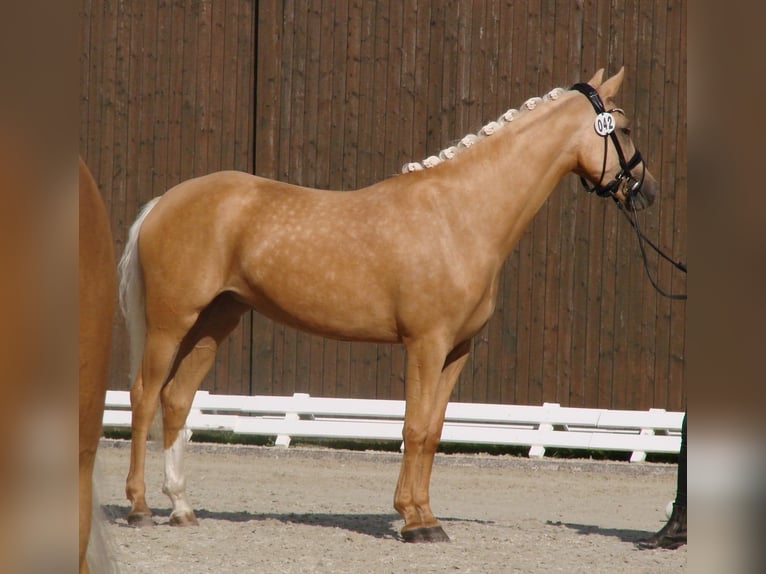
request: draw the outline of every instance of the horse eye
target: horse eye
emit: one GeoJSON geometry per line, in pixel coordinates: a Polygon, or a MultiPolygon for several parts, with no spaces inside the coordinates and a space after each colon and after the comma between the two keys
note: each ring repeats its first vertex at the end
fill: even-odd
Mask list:
{"type": "Polygon", "coordinates": [[[627,136],[629,136],[631,133],[631,129],[626,127],[625,128],[621,128],[622,133],[627,136]]]}

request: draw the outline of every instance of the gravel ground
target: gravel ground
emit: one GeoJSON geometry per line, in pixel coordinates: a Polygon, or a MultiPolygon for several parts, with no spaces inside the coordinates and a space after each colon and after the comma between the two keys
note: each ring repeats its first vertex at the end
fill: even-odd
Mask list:
{"type": "Polygon", "coordinates": [[[666,522],[665,507],[675,494],[676,465],[649,463],[598,462],[583,460],[537,460],[508,456],[468,455],[438,455],[431,483],[431,505],[452,540],[451,544],[411,545],[400,542],[398,532],[402,522],[391,506],[399,467],[398,453],[340,451],[322,448],[292,448],[190,444],[186,458],[187,491],[200,523],[198,527],[178,528],[169,526],[170,501],[161,493],[162,456],[158,448],[150,448],[147,459],[147,498],[155,513],[155,527],[140,529],[128,527],[125,518],[130,507],[124,497],[124,482],[129,463],[129,442],[104,440],[98,456],[99,493],[105,516],[106,535],[121,574],[276,573],[521,573],[614,574],[687,572],[687,546],[674,551],[638,551],[632,543],[659,529],[666,522]]]}

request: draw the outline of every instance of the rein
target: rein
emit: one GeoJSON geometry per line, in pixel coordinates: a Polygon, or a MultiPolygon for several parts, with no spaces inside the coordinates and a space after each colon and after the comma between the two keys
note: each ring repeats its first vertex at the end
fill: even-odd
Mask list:
{"type": "Polygon", "coordinates": [[[642,173],[640,179],[636,179],[630,171],[643,160],[637,148],[630,160],[626,161],[622,148],[615,133],[612,112],[622,113],[622,110],[615,109],[607,111],[597,91],[587,83],[577,83],[571,87],[586,96],[593,107],[597,115],[595,126],[597,132],[604,140],[604,158],[601,175],[598,183],[590,189],[584,177],[580,177],[581,182],[586,191],[595,193],[600,197],[611,197],[636,233],[640,251],[648,279],[657,292],[664,297],[674,300],[687,300],[687,294],[675,294],[666,292],[660,288],[650,272],[644,243],[649,245],[655,252],[683,273],[687,273],[687,266],[683,263],[672,259],[643,234],[640,228],[637,211],[632,197],[638,193],[643,183],[646,165],[642,163],[642,173]],[[602,185],[606,167],[608,147],[608,138],[612,140],[618,156],[621,169],[610,183],[602,185]],[[616,190],[625,178],[628,203],[631,207],[632,215],[626,211],[616,196],[616,190]]]}
{"type": "Polygon", "coordinates": [[[637,211],[634,204],[631,203],[632,211],[632,217],[622,206],[617,198],[613,196],[619,210],[621,211],[636,233],[641,254],[647,276],[652,285],[659,294],[671,300],[687,300],[687,294],[676,294],[666,292],[660,288],[652,276],[648,264],[644,243],[648,244],[657,254],[670,263],[676,268],[686,274],[687,270],[686,264],[672,259],[643,234],[640,228],[637,211]]]}

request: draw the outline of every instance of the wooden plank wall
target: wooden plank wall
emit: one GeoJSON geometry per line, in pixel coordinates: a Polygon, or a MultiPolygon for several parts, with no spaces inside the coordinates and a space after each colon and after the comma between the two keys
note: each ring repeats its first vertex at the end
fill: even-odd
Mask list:
{"type": "MultiPolygon", "coordinates": [[[[633,136],[662,188],[660,199],[642,218],[645,234],[681,259],[686,252],[686,1],[406,0],[401,1],[321,0],[98,2],[82,0],[81,150],[106,194],[119,254],[129,225],[141,203],[183,179],[218,169],[236,168],[300,185],[351,190],[396,174],[404,162],[429,156],[529,97],[588,78],[601,66],[613,73],[624,63],[628,75],[619,101],[633,117],[633,136]]],[[[474,341],[472,356],[455,390],[454,401],[533,404],[551,401],[577,407],[685,409],[685,304],[658,298],[644,275],[635,239],[612,205],[583,193],[572,175],[553,193],[505,264],[496,314],[474,341]]],[[[292,394],[403,399],[404,352],[399,346],[340,343],[306,335],[250,315],[223,350],[203,388],[220,393],[292,394]]],[[[127,388],[125,338],[117,321],[112,388],[127,388]]],[[[662,264],[657,271],[661,286],[684,292],[685,276],[662,264]]]]}
{"type": "MultiPolygon", "coordinates": [[[[253,138],[255,17],[251,0],[221,0],[203,2],[187,0],[144,1],[86,0],[81,1],[81,124],[80,151],[97,179],[109,209],[117,254],[121,255],[129,227],[144,203],[185,179],[222,169],[253,170],[253,138]]],[[[251,323],[249,315],[220,351],[215,369],[206,386],[215,392],[248,393],[250,389],[250,339],[251,323]]],[[[112,389],[127,388],[128,356],[127,335],[118,319],[113,342],[112,389]]]]}

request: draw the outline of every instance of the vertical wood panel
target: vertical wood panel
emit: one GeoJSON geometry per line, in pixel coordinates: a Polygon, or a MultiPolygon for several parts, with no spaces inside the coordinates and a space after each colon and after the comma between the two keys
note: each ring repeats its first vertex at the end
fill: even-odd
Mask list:
{"type": "MultiPolygon", "coordinates": [[[[390,16],[390,4],[382,2],[376,2],[372,16],[374,24],[374,45],[372,71],[372,101],[371,122],[369,129],[373,153],[371,157],[370,176],[372,180],[377,181],[391,175],[391,170],[386,168],[385,159],[387,155],[386,128],[388,113],[387,89],[390,52],[390,36],[393,32],[390,16]]],[[[371,384],[367,394],[370,398],[389,395],[391,386],[392,352],[392,345],[378,345],[373,348],[376,354],[375,361],[374,386],[371,384]]]]}
{"type": "MultiPolygon", "coordinates": [[[[678,231],[686,229],[685,213],[686,197],[685,170],[681,166],[685,166],[685,122],[679,122],[677,126],[670,129],[663,129],[662,148],[662,178],[660,182],[663,197],[673,197],[673,203],[663,202],[659,217],[660,225],[659,240],[661,245],[670,246],[669,252],[678,258],[678,254],[685,253],[685,234],[678,231]],[[679,249],[677,238],[683,243],[679,249]]],[[[683,397],[673,394],[680,390],[677,368],[683,357],[683,344],[679,345],[678,327],[685,324],[685,303],[659,298],[656,315],[658,320],[658,344],[652,402],[685,404],[683,397]],[[680,321],[673,320],[680,315],[684,318],[680,321]]],[[[685,61],[680,61],[674,56],[685,43],[684,29],[681,24],[685,21],[685,2],[673,2],[667,7],[668,33],[665,39],[665,61],[667,68],[666,89],[662,95],[663,103],[662,113],[664,117],[686,118],[685,97],[685,61]]],[[[675,292],[683,292],[686,284],[672,280],[680,275],[670,265],[658,265],[657,279],[661,285],[675,292]]]]}
{"type": "MultiPolygon", "coordinates": [[[[612,217],[618,225],[619,266],[617,279],[619,283],[617,304],[625,312],[625,325],[618,334],[624,346],[624,353],[615,360],[614,391],[616,405],[627,405],[640,399],[643,374],[639,366],[642,361],[641,336],[643,316],[646,299],[648,286],[641,269],[636,263],[637,247],[632,230],[619,217],[612,217]]],[[[649,40],[647,50],[639,50],[639,38],[644,20],[653,21],[652,5],[648,5],[648,12],[644,11],[644,2],[640,2],[638,11],[636,21],[628,3],[614,11],[613,19],[619,22],[622,40],[614,41],[614,60],[623,62],[627,70],[634,70],[635,81],[621,90],[620,99],[635,118],[636,144],[647,157],[647,162],[652,165],[651,152],[646,145],[645,135],[650,121],[652,66],[650,61],[652,45],[649,40]]]]}
{"type": "MultiPolygon", "coordinates": [[[[516,378],[512,381],[515,388],[514,402],[518,404],[531,404],[529,379],[530,369],[530,341],[532,314],[532,308],[530,304],[531,282],[531,269],[530,232],[528,228],[522,235],[518,244],[511,256],[511,270],[516,272],[509,276],[506,289],[512,294],[516,316],[515,334],[517,342],[514,355],[516,378]]],[[[525,73],[525,64],[527,59],[526,38],[527,8],[526,3],[514,3],[512,36],[513,44],[513,51],[510,80],[512,84],[510,106],[517,108],[522,104],[524,98],[533,95],[528,92],[525,73]]]]}
{"type": "MultiPolygon", "coordinates": [[[[487,16],[487,0],[473,2],[469,20],[471,38],[469,88],[470,100],[470,124],[464,126],[464,132],[476,132],[490,119],[485,109],[484,100],[485,92],[491,98],[488,81],[485,75],[487,59],[494,59],[497,55],[488,53],[486,20],[487,16]]],[[[488,327],[485,327],[474,337],[471,354],[459,384],[471,390],[467,395],[472,402],[487,402],[487,388],[488,334],[488,327]]],[[[491,113],[497,116],[496,110],[491,113]]]]}
{"type": "MultiPolygon", "coordinates": [[[[687,106],[687,64],[686,60],[687,26],[687,0],[676,0],[668,4],[678,27],[678,38],[668,38],[668,56],[683,54],[682,58],[674,59],[674,66],[678,66],[674,75],[678,82],[676,95],[670,89],[667,97],[675,98],[678,104],[677,112],[664,114],[666,139],[677,142],[674,164],[675,170],[674,179],[669,181],[669,186],[675,191],[675,203],[673,233],[673,239],[662,245],[670,245],[675,258],[684,259],[687,252],[687,212],[686,208],[688,191],[687,182],[687,132],[686,128],[687,106]]],[[[666,404],[674,405],[673,408],[686,410],[685,352],[686,318],[686,303],[674,304],[671,315],[670,332],[671,336],[668,351],[659,348],[658,352],[667,352],[670,356],[666,404]]],[[[672,271],[671,287],[675,293],[686,293],[686,275],[678,271],[672,271]]]]}
{"type": "MultiPolygon", "coordinates": [[[[502,274],[500,286],[499,305],[495,315],[490,322],[496,326],[490,339],[491,351],[490,359],[492,368],[496,368],[495,372],[489,374],[494,388],[490,388],[490,400],[499,403],[515,403],[516,377],[517,333],[516,312],[517,290],[513,288],[517,280],[518,254],[515,249],[506,261],[502,274]]],[[[512,97],[512,79],[514,48],[514,1],[499,2],[499,12],[497,38],[498,51],[497,78],[497,116],[516,104],[512,97]]]]}
{"type": "MultiPolygon", "coordinates": [[[[388,69],[386,88],[387,116],[401,121],[386,120],[385,137],[386,153],[384,159],[384,169],[397,173],[403,164],[412,157],[411,143],[405,148],[404,143],[411,140],[405,140],[404,135],[406,131],[407,119],[402,113],[402,103],[404,96],[402,77],[404,70],[404,55],[402,51],[408,22],[404,14],[404,2],[389,2],[389,12],[391,32],[389,36],[388,69]]],[[[384,386],[388,391],[387,397],[398,400],[404,399],[404,379],[406,356],[403,345],[390,346],[390,370],[389,377],[384,386]]]]}
{"type": "MultiPolygon", "coordinates": [[[[289,163],[291,148],[294,144],[291,134],[294,128],[292,120],[295,116],[292,111],[292,104],[301,97],[300,81],[296,79],[298,65],[294,61],[296,57],[295,52],[294,39],[297,25],[294,1],[286,0],[281,8],[281,23],[282,33],[281,40],[282,66],[280,67],[281,89],[279,135],[279,153],[277,162],[279,166],[279,180],[295,182],[295,175],[289,163]]],[[[277,395],[291,394],[294,388],[295,344],[296,332],[280,324],[274,324],[273,380],[272,392],[277,395]]],[[[300,170],[300,163],[294,167],[297,174],[300,170]]]]}
{"type": "MultiPolygon", "coordinates": [[[[629,367],[637,355],[631,336],[640,312],[640,292],[635,291],[644,285],[635,280],[632,263],[634,245],[625,240],[627,233],[622,221],[614,216],[614,211],[610,209],[606,214],[605,220],[615,236],[614,249],[614,273],[612,277],[615,296],[612,303],[615,310],[616,323],[610,337],[616,342],[612,358],[612,374],[609,383],[611,400],[610,404],[622,409],[627,402],[627,386],[623,383],[629,379],[635,380],[635,370],[629,367]]],[[[610,4],[608,38],[608,62],[622,62],[635,56],[631,50],[626,55],[624,50],[625,28],[624,7],[622,1],[610,4]]],[[[621,103],[635,115],[635,92],[627,87],[619,95],[621,103]]],[[[641,81],[637,78],[633,87],[641,81]]],[[[606,69],[612,73],[616,70],[606,69]]]]}
{"type": "MultiPolygon", "coordinates": [[[[484,90],[482,95],[484,123],[495,119],[509,107],[507,94],[501,90],[500,75],[501,56],[505,51],[501,44],[505,32],[501,27],[503,2],[490,1],[485,8],[485,45],[483,59],[484,90]]],[[[491,318],[485,330],[487,342],[478,384],[483,386],[483,401],[498,403],[502,401],[502,387],[504,376],[502,371],[503,341],[503,327],[500,320],[505,306],[504,279],[501,271],[495,316],[491,318]]]]}
{"type": "MultiPolygon", "coordinates": [[[[557,378],[556,368],[559,355],[563,350],[558,347],[561,333],[560,324],[559,293],[562,276],[562,258],[561,247],[558,240],[561,235],[560,223],[562,216],[561,194],[559,185],[551,195],[543,209],[547,223],[545,233],[544,244],[546,248],[544,275],[544,284],[540,288],[544,295],[544,307],[542,315],[543,335],[541,364],[542,380],[542,397],[544,402],[557,402],[560,382],[557,378]]],[[[555,1],[545,0],[541,6],[541,24],[540,35],[542,39],[540,55],[540,66],[538,95],[541,96],[553,87],[553,66],[556,62],[555,55],[556,10],[555,1]]],[[[560,13],[563,19],[565,13],[562,9],[560,13]]]]}
{"type": "MultiPolygon", "coordinates": [[[[126,3],[118,2],[113,10],[109,10],[109,25],[115,25],[115,35],[110,38],[114,45],[114,62],[108,69],[109,77],[106,83],[110,90],[111,99],[104,102],[107,109],[104,113],[111,145],[111,153],[106,156],[106,162],[101,173],[107,178],[106,185],[100,185],[100,189],[106,190],[105,200],[108,206],[111,217],[111,227],[114,235],[119,229],[124,229],[130,213],[125,203],[127,169],[128,125],[127,117],[129,108],[129,53],[130,41],[129,16],[126,3]]],[[[112,343],[116,365],[112,367],[115,371],[120,363],[127,364],[128,353],[124,346],[118,346],[118,340],[112,343]]],[[[118,234],[117,243],[120,254],[123,242],[118,234]]]]}
{"type": "MultiPolygon", "coordinates": [[[[598,404],[598,377],[597,379],[599,329],[595,320],[596,316],[594,301],[600,291],[600,279],[593,276],[591,265],[591,217],[595,207],[591,201],[576,200],[576,217],[574,251],[575,260],[573,293],[574,305],[572,355],[573,361],[569,403],[575,406],[584,406],[588,404],[598,404]]],[[[576,54],[577,62],[569,78],[571,82],[587,81],[597,68],[595,46],[593,40],[594,20],[589,9],[575,9],[573,12],[574,24],[570,40],[570,54],[576,54]]]]}
{"type": "MultiPolygon", "coordinates": [[[[304,2],[295,2],[294,61],[294,91],[295,97],[292,110],[292,142],[289,161],[293,169],[292,181],[312,187],[316,187],[316,145],[312,141],[311,134],[316,125],[315,109],[316,99],[316,54],[310,54],[313,25],[316,20],[313,16],[310,3],[304,2]]],[[[307,392],[309,388],[309,368],[311,357],[311,336],[291,329],[285,332],[294,335],[295,353],[294,377],[286,394],[297,392],[307,392]]]]}
{"type": "Polygon", "coordinates": [[[182,13],[175,16],[180,19],[179,25],[183,26],[183,34],[181,58],[181,89],[180,128],[179,173],[179,177],[189,177],[195,173],[195,160],[198,150],[195,149],[195,137],[197,128],[196,99],[196,77],[199,67],[196,62],[197,52],[197,33],[199,26],[199,5],[195,2],[185,2],[182,13]]]}
{"type": "MultiPolygon", "coordinates": [[[[552,217],[553,225],[550,229],[549,242],[559,250],[558,264],[548,267],[547,278],[559,277],[556,292],[558,303],[554,306],[557,319],[557,351],[550,375],[554,385],[554,401],[560,403],[570,403],[572,376],[571,359],[573,332],[573,310],[575,253],[574,252],[577,205],[579,197],[575,178],[566,178],[553,193],[559,213],[552,217]]],[[[573,35],[571,13],[573,9],[573,3],[555,4],[551,18],[555,21],[550,84],[557,84],[563,87],[569,87],[569,78],[579,75],[580,62],[570,52],[569,38],[573,35]]]]}
{"type": "MultiPolygon", "coordinates": [[[[676,195],[674,188],[675,170],[675,137],[662,136],[663,131],[660,125],[660,132],[652,135],[655,164],[662,165],[662,178],[659,182],[662,200],[658,208],[658,217],[657,236],[659,245],[671,245],[676,204],[665,199],[676,195]]],[[[655,326],[655,348],[667,351],[654,353],[653,377],[648,381],[650,387],[648,391],[649,396],[645,398],[644,404],[667,403],[670,356],[670,327],[671,308],[679,304],[658,296],[654,310],[655,326]]],[[[665,115],[678,117],[678,101],[676,95],[678,91],[678,63],[674,55],[677,48],[674,44],[679,38],[679,21],[674,19],[673,10],[669,10],[666,36],[661,39],[662,62],[667,68],[664,79],[671,89],[661,91],[659,107],[653,115],[659,120],[665,115]]],[[[670,286],[670,266],[658,265],[656,279],[660,285],[670,286]]],[[[647,344],[650,353],[654,350],[647,344]]]]}
{"type": "MultiPolygon", "coordinates": [[[[331,150],[330,185],[331,189],[347,189],[348,182],[344,162],[346,146],[353,145],[352,140],[346,140],[347,98],[348,81],[347,62],[350,56],[348,41],[350,22],[350,0],[341,0],[335,3],[335,22],[333,48],[334,69],[332,123],[330,135],[331,150]]],[[[349,396],[349,364],[351,352],[351,344],[346,342],[328,342],[325,351],[325,376],[328,387],[327,396],[344,397],[349,396]]]]}
{"type": "MultiPolygon", "coordinates": [[[[529,336],[530,338],[528,384],[529,393],[528,400],[535,404],[541,404],[545,399],[543,388],[543,363],[545,284],[545,262],[547,249],[546,240],[548,220],[548,201],[531,221],[526,238],[530,243],[530,253],[528,259],[530,281],[528,293],[528,301],[531,316],[529,336]]],[[[540,95],[540,66],[542,62],[542,45],[541,0],[529,0],[527,4],[526,25],[526,49],[527,57],[525,65],[525,91],[522,98],[540,95]]]]}
{"type": "MultiPolygon", "coordinates": [[[[377,176],[374,168],[375,150],[382,147],[384,131],[374,131],[375,69],[375,51],[377,22],[375,10],[377,2],[363,1],[357,14],[360,22],[358,52],[359,63],[358,72],[358,114],[356,118],[356,136],[355,140],[356,166],[348,166],[351,170],[356,172],[353,187],[357,188],[368,185],[381,177],[377,176]]],[[[374,398],[377,380],[378,346],[369,344],[352,345],[350,367],[350,386],[352,395],[364,398],[374,398]]]]}
{"type": "MultiPolygon", "coordinates": [[[[181,180],[213,170],[228,168],[253,169],[248,155],[252,129],[247,125],[253,109],[252,81],[245,80],[243,100],[241,90],[226,88],[237,97],[225,101],[224,82],[233,79],[225,73],[235,61],[247,77],[252,69],[252,38],[245,38],[247,51],[240,55],[235,44],[227,44],[229,36],[238,42],[237,26],[251,14],[246,0],[231,0],[229,4],[176,0],[155,2],[104,2],[82,15],[89,18],[89,42],[83,49],[89,75],[82,89],[84,106],[88,109],[81,136],[81,151],[97,178],[110,212],[117,254],[121,254],[128,228],[142,204],[181,180]],[[244,121],[244,148],[231,147],[230,142],[242,142],[241,127],[244,121]],[[224,9],[234,8],[234,16],[224,23],[224,9]],[[228,23],[235,28],[226,30],[228,23]]],[[[231,341],[224,344],[215,369],[206,383],[207,387],[229,391],[250,388],[249,344],[244,346],[240,334],[236,331],[231,341]]],[[[115,324],[112,370],[113,388],[127,388],[127,339],[121,322],[115,324]]],[[[251,18],[243,28],[249,36],[252,31],[251,18]]],[[[234,85],[240,82],[234,72],[234,85]]]]}
{"type": "MultiPolygon", "coordinates": [[[[607,213],[610,206],[589,197],[592,208],[592,215],[589,242],[591,247],[589,254],[592,285],[599,287],[593,293],[592,305],[594,313],[588,320],[598,331],[598,337],[591,351],[595,364],[592,371],[597,381],[597,395],[596,404],[600,407],[609,407],[612,403],[612,384],[614,380],[613,365],[615,352],[619,353],[623,350],[616,347],[615,331],[619,328],[615,325],[619,318],[615,311],[614,302],[616,285],[615,280],[616,254],[616,229],[612,220],[607,213]]],[[[603,67],[609,72],[610,53],[609,46],[610,14],[608,1],[598,0],[594,14],[594,24],[586,38],[586,42],[594,42],[592,73],[603,67]]]]}
{"type": "MultiPolygon", "coordinates": [[[[163,60],[167,71],[163,74],[168,76],[168,107],[167,111],[168,133],[164,184],[156,193],[161,193],[162,189],[170,187],[184,178],[181,166],[182,148],[182,111],[185,99],[183,55],[185,46],[186,12],[185,0],[174,0],[171,5],[170,40],[167,52],[163,54],[163,60]]],[[[162,154],[161,148],[157,153],[162,154]]]]}
{"type": "MultiPolygon", "coordinates": [[[[637,144],[645,156],[651,173],[658,173],[662,166],[662,114],[664,109],[663,94],[667,77],[665,65],[666,10],[655,1],[652,7],[651,29],[644,31],[651,34],[650,51],[646,52],[639,50],[639,39],[644,32],[642,28],[646,25],[640,17],[640,12],[626,13],[626,23],[629,17],[640,18],[630,26],[636,33],[626,35],[625,51],[634,50],[636,54],[633,69],[649,68],[651,76],[646,84],[637,84],[635,114],[648,117],[645,129],[637,130],[637,144]],[[636,41],[628,43],[627,37],[637,37],[636,41]]],[[[628,383],[628,396],[626,404],[636,404],[647,409],[653,405],[653,385],[658,375],[655,371],[655,349],[662,345],[658,337],[661,333],[657,319],[658,296],[638,269],[636,278],[643,286],[641,315],[638,319],[637,348],[638,346],[636,377],[628,383]]],[[[642,217],[642,231],[658,245],[659,239],[659,226],[665,205],[670,205],[669,196],[662,194],[661,199],[650,211],[651,217],[642,217]]],[[[657,181],[662,185],[662,179],[657,181]]]]}
{"type": "MultiPolygon", "coordinates": [[[[84,55],[91,55],[92,24],[96,19],[93,6],[91,0],[82,0],[80,5],[79,20],[79,28],[80,48],[81,52],[79,65],[80,83],[85,88],[79,102],[80,124],[80,134],[87,133],[89,124],[90,108],[89,104],[91,96],[90,90],[97,85],[97,79],[92,77],[92,60],[84,55]]],[[[88,138],[81,138],[79,153],[87,157],[89,142],[88,138]]],[[[99,39],[93,39],[94,43],[99,44],[99,39]]]]}
{"type": "MultiPolygon", "coordinates": [[[[281,2],[277,0],[263,0],[258,3],[257,22],[258,26],[256,54],[270,54],[269,58],[258,58],[256,84],[258,88],[258,96],[255,100],[255,135],[254,166],[255,172],[270,178],[279,179],[278,159],[281,91],[282,87],[280,62],[282,55],[282,23],[281,2]]],[[[259,315],[250,313],[251,323],[250,352],[252,373],[250,394],[274,394],[273,375],[275,331],[273,323],[259,315]]]]}

